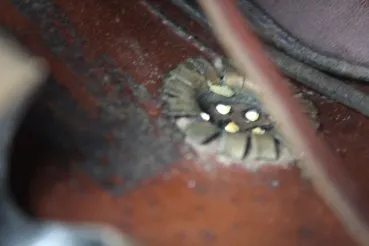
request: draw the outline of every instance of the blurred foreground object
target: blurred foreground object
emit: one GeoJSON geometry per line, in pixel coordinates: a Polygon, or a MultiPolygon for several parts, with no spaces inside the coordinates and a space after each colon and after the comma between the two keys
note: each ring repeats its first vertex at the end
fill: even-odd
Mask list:
{"type": "Polygon", "coordinates": [[[259,98],[266,106],[287,140],[291,145],[295,154],[302,157],[301,167],[310,178],[318,193],[322,196],[357,242],[363,245],[369,245],[369,230],[364,211],[360,209],[357,202],[359,198],[354,183],[346,176],[339,159],[333,155],[321,139],[316,136],[307,119],[303,114],[295,99],[293,99],[287,85],[283,83],[282,78],[271,63],[266,58],[264,50],[237,8],[235,1],[220,1],[212,2],[205,0],[198,0],[212,24],[215,34],[226,52],[230,56],[241,71],[248,75],[257,88],[259,98]]]}
{"type": "Polygon", "coordinates": [[[12,139],[17,128],[30,102],[30,98],[36,91],[47,76],[47,69],[43,61],[30,55],[17,44],[4,34],[0,32],[0,82],[0,144],[1,148],[0,167],[0,245],[12,246],[19,245],[56,246],[60,245],[77,246],[88,246],[92,245],[101,246],[127,246],[138,245],[131,240],[122,236],[112,228],[93,225],[72,225],[53,222],[42,222],[32,220],[22,213],[12,201],[9,191],[8,178],[9,174],[8,169],[8,155],[11,149],[12,139]]]}
{"type": "MultiPolygon", "coordinates": [[[[367,52],[366,41],[361,41],[358,45],[357,40],[366,40],[366,32],[361,30],[368,21],[366,12],[361,9],[366,7],[358,2],[349,3],[341,0],[330,0],[329,5],[326,0],[323,5],[319,0],[298,2],[261,0],[256,1],[250,0],[239,0],[237,2],[243,17],[247,19],[252,29],[264,44],[265,50],[272,62],[287,76],[293,78],[299,82],[329,98],[355,110],[366,116],[369,116],[369,97],[367,93],[359,88],[351,85],[357,83],[364,84],[369,81],[369,67],[360,60],[345,59],[358,51],[361,57],[367,52]],[[332,13],[337,5],[345,14],[339,17],[332,13]],[[342,23],[355,23],[353,28],[342,27],[342,23]],[[320,25],[313,23],[324,23],[323,32],[320,25]],[[309,41],[300,37],[308,35],[309,41]],[[297,36],[290,35],[294,32],[297,36]],[[276,20],[271,16],[277,16],[276,20]],[[356,15],[351,14],[356,11],[356,15]],[[311,19],[311,15],[316,16],[311,19]],[[287,26],[287,29],[281,28],[287,26]],[[318,14],[320,12],[325,14],[318,14]]],[[[181,10],[206,29],[210,28],[208,21],[195,0],[172,0],[181,10]]]]}

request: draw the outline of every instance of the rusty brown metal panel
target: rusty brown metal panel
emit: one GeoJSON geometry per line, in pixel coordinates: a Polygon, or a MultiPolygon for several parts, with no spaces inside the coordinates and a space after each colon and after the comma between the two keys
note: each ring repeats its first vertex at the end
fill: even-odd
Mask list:
{"type": "MultiPolygon", "coordinates": [[[[179,152],[167,165],[158,164],[160,168],[154,177],[152,171],[143,176],[139,185],[131,187],[130,193],[122,195],[112,195],[110,187],[123,185],[124,180],[109,173],[103,180],[111,180],[107,186],[97,182],[96,177],[81,169],[68,171],[52,164],[60,161],[57,154],[46,159],[48,166],[37,171],[31,185],[31,208],[37,216],[67,220],[81,220],[107,222],[142,239],[150,245],[284,245],[353,245],[352,241],[340,226],[336,218],[315,193],[308,181],[301,179],[298,169],[282,170],[268,168],[255,173],[250,173],[239,168],[224,167],[214,163],[214,169],[207,171],[203,170],[200,163],[184,159],[179,152]]],[[[50,64],[55,80],[54,87],[50,87],[52,92],[64,90],[69,99],[64,103],[74,103],[80,107],[69,111],[55,111],[65,113],[64,122],[68,122],[66,116],[75,115],[77,120],[71,120],[74,129],[80,129],[77,123],[101,119],[100,102],[113,94],[115,98],[128,97],[126,103],[132,101],[147,112],[147,119],[156,119],[161,112],[157,107],[158,93],[163,75],[184,59],[201,54],[189,41],[180,37],[138,1],[102,1],[92,0],[72,1],[68,0],[50,1],[35,1],[27,5],[26,1],[4,1],[0,1],[0,21],[38,55],[45,56],[50,64]],[[133,89],[135,84],[142,84],[150,96],[150,100],[136,99],[128,88],[120,94],[115,95],[117,88],[106,85],[106,94],[97,93],[93,83],[103,82],[104,76],[112,76],[117,69],[123,72],[118,75],[131,78],[133,89]],[[52,27],[56,30],[62,45],[51,38],[56,35],[52,27]],[[77,48],[80,56],[74,56],[77,48]]],[[[356,179],[366,192],[369,170],[365,165],[369,160],[369,154],[366,150],[366,137],[369,133],[367,119],[316,94],[309,95],[318,104],[321,115],[322,134],[331,147],[339,153],[345,161],[347,173],[356,179]]],[[[107,134],[109,140],[109,131],[101,131],[98,124],[92,131],[107,134]]],[[[32,153],[25,152],[25,157],[19,161],[24,164],[32,153]]],[[[192,24],[187,29],[198,32],[199,28],[192,24]]],[[[202,39],[216,44],[210,35],[202,39]]],[[[115,146],[104,139],[108,149],[115,146]]],[[[107,163],[103,157],[100,161],[102,167],[107,163]]],[[[57,105],[47,109],[52,112],[57,105]]],[[[123,161],[112,165],[124,165],[123,161]]],[[[76,158],[74,166],[79,164],[76,158]]]]}

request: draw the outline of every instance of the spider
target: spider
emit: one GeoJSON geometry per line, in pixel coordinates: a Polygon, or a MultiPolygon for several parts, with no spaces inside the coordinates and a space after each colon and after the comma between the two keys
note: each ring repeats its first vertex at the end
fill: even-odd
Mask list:
{"type": "MultiPolygon", "coordinates": [[[[179,127],[184,133],[195,149],[205,149],[209,152],[214,152],[245,163],[254,162],[259,164],[272,163],[291,163],[296,159],[290,153],[281,135],[276,128],[273,120],[259,101],[251,89],[239,88],[235,85],[250,83],[247,78],[237,71],[228,61],[220,60],[212,63],[203,58],[189,58],[174,69],[164,78],[163,97],[166,107],[166,114],[175,118],[179,127]]],[[[290,86],[310,117],[314,126],[318,128],[317,115],[317,110],[311,101],[304,98],[297,88],[291,84],[290,86]]]]}

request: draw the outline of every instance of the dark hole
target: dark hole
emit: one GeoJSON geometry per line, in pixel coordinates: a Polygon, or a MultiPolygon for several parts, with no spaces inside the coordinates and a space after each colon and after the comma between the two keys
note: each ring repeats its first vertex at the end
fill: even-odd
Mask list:
{"type": "Polygon", "coordinates": [[[23,211],[30,215],[34,215],[31,206],[31,200],[37,196],[37,190],[31,188],[35,180],[37,172],[43,169],[48,165],[58,165],[66,163],[64,160],[69,154],[61,148],[51,136],[59,136],[68,140],[69,137],[67,132],[63,131],[63,127],[55,118],[52,111],[47,107],[48,98],[55,97],[54,92],[61,93],[59,90],[50,89],[48,81],[43,89],[36,96],[32,104],[26,105],[29,109],[23,118],[14,137],[9,160],[10,182],[10,186],[12,198],[23,211]]]}

